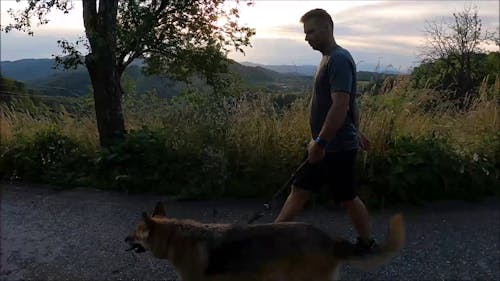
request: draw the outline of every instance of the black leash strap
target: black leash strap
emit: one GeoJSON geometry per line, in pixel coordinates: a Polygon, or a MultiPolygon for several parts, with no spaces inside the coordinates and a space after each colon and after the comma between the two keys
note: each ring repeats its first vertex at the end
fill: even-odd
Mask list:
{"type": "Polygon", "coordinates": [[[248,221],[249,222],[246,223],[251,224],[265,215],[266,212],[271,210],[271,203],[284,191],[289,187],[294,179],[296,174],[303,168],[308,161],[307,159],[302,162],[288,180],[281,188],[277,190],[270,200],[263,205],[264,207],[263,209],[256,212],[253,215],[248,221]]]}

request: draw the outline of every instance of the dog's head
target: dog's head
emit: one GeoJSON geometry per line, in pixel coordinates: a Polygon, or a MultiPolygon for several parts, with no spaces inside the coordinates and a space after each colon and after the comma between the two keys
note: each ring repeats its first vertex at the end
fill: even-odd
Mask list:
{"type": "Polygon", "coordinates": [[[142,213],[143,221],[138,224],[135,229],[134,233],[130,235],[125,238],[125,242],[129,244],[130,248],[125,251],[135,250],[136,253],[141,253],[150,250],[150,246],[148,242],[150,236],[150,232],[153,227],[155,223],[154,219],[165,218],[165,212],[163,204],[159,201],[156,205],[152,216],[150,216],[145,212],[142,213]]]}

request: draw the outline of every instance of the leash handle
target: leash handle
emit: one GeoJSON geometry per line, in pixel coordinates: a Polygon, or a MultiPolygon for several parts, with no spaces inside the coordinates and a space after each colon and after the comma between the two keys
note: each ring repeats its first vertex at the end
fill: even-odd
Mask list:
{"type": "Polygon", "coordinates": [[[308,163],[308,159],[306,159],[299,165],[288,180],[273,196],[272,198],[268,203],[268,204],[279,196],[284,189],[291,185],[292,181],[295,179],[295,175],[302,170],[304,166],[308,163]]]}
{"type": "Polygon", "coordinates": [[[291,184],[294,179],[296,174],[307,164],[308,160],[309,159],[305,159],[296,169],[289,179],[287,181],[281,188],[277,190],[269,201],[264,204],[264,209],[255,213],[254,214],[248,221],[247,223],[250,224],[264,216],[266,211],[272,210],[271,209],[271,202],[272,202],[291,184]]]}

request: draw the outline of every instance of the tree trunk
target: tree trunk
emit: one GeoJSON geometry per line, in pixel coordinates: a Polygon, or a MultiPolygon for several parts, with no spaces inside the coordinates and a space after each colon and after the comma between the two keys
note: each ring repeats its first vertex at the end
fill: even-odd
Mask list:
{"type": "Polygon", "coordinates": [[[92,51],[86,56],[85,62],[92,82],[97,124],[101,146],[108,147],[115,142],[123,138],[125,131],[121,100],[122,98],[122,90],[120,82],[121,73],[116,62],[116,21],[118,5],[118,0],[83,0],[83,16],[86,34],[92,51]]]}
{"type": "Polygon", "coordinates": [[[112,58],[106,60],[98,59],[91,54],[86,57],[86,65],[92,82],[97,124],[101,146],[107,147],[123,138],[125,131],[124,121],[122,111],[122,90],[120,82],[120,74],[115,66],[112,58]]]}

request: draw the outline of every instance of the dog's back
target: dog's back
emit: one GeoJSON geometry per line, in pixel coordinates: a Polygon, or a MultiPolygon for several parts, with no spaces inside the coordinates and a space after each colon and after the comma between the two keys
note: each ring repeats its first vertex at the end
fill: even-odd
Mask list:
{"type": "MultiPolygon", "coordinates": [[[[332,259],[332,253],[335,253],[334,247],[335,243],[328,235],[316,228],[310,225],[301,223],[281,223],[277,224],[267,224],[251,226],[236,226],[226,231],[208,244],[209,262],[206,272],[208,274],[221,274],[227,272],[253,272],[260,269],[264,269],[267,266],[279,262],[283,264],[288,263],[294,263],[302,260],[308,256],[312,256],[324,259],[332,259]]],[[[304,265],[296,264],[301,267],[304,265]]]]}
{"type": "Polygon", "coordinates": [[[387,262],[400,251],[404,243],[404,228],[401,215],[391,217],[389,233],[383,246],[368,253],[361,250],[352,243],[344,239],[333,239],[328,235],[312,225],[300,223],[289,223],[269,224],[250,226],[235,226],[217,235],[218,239],[215,239],[207,245],[209,261],[205,273],[208,276],[241,274],[246,275],[258,272],[284,272],[296,272],[291,275],[298,280],[308,280],[298,278],[302,276],[333,276],[340,264],[347,263],[364,270],[371,270],[387,262]]]}

